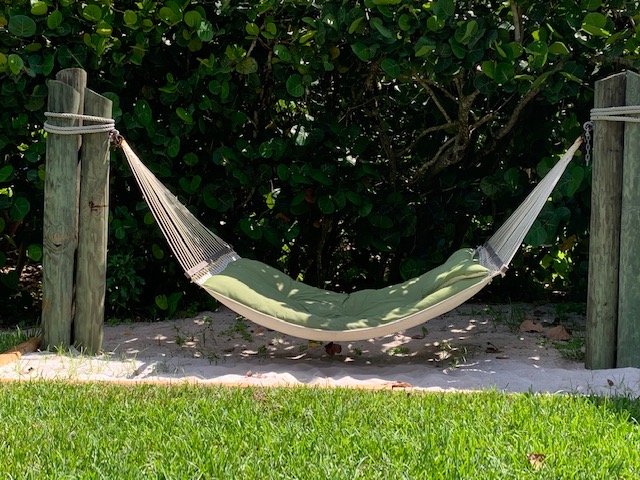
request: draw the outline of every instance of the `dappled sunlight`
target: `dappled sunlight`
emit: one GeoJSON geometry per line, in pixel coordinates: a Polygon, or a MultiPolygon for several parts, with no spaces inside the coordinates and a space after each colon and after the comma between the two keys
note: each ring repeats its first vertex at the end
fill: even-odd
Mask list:
{"type": "Polygon", "coordinates": [[[482,372],[489,374],[516,362],[525,362],[536,369],[550,358],[559,358],[557,351],[540,341],[538,335],[513,331],[510,320],[519,310],[514,306],[486,307],[475,305],[466,305],[454,311],[408,330],[366,340],[331,343],[298,339],[255,324],[225,309],[214,313],[208,311],[192,319],[144,324],[144,331],[134,324],[120,325],[122,331],[118,343],[110,348],[134,359],[158,354],[168,359],[205,360],[213,364],[234,364],[239,361],[263,364],[275,362],[283,365],[330,366],[401,366],[438,371],[454,376],[462,372],[482,372]]]}
{"type": "MultiPolygon", "coordinates": [[[[105,352],[92,358],[77,351],[26,355],[9,367],[0,367],[0,378],[32,379],[43,378],[90,379],[132,382],[204,382],[264,386],[287,385],[344,386],[361,386],[368,388],[404,389],[414,387],[435,391],[470,390],[481,388],[495,388],[510,391],[589,391],[600,386],[611,391],[612,374],[585,370],[581,362],[565,358],[538,332],[521,332],[513,328],[512,313],[535,314],[537,322],[551,324],[555,318],[553,308],[522,306],[488,306],[468,304],[450,313],[408,330],[364,341],[326,342],[301,340],[259,326],[225,309],[215,312],[204,312],[195,318],[134,324],[108,325],[105,329],[105,352]]],[[[627,369],[622,373],[635,385],[640,385],[636,370],[627,369]]]]}

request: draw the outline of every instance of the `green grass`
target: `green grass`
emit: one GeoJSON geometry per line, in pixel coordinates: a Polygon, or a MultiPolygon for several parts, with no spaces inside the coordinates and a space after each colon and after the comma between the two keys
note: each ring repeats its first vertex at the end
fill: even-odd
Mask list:
{"type": "Polygon", "coordinates": [[[582,336],[574,336],[571,340],[564,342],[553,342],[553,347],[557,349],[562,357],[572,360],[580,361],[584,361],[585,357],[585,353],[583,350],[585,343],[585,338],[582,336]]]}
{"type": "Polygon", "coordinates": [[[507,395],[496,392],[441,394],[310,389],[252,389],[148,386],[126,387],[98,384],[33,383],[0,384],[0,462],[3,479],[64,478],[277,479],[418,479],[477,478],[481,479],[530,478],[614,479],[640,478],[640,401],[627,398],[613,399],[525,394],[507,395]],[[539,469],[529,462],[528,454],[546,455],[539,469]]]}
{"type": "Polygon", "coordinates": [[[19,329],[14,330],[6,331],[0,331],[0,353],[4,353],[9,349],[27,340],[31,337],[33,332],[19,329]]]}

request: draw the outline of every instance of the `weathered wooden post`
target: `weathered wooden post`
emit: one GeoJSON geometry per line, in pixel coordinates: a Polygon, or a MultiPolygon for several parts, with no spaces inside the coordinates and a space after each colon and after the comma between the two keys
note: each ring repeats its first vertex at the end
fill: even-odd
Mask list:
{"type": "MultiPolygon", "coordinates": [[[[640,278],[640,240],[637,234],[637,226],[640,221],[640,137],[640,130],[636,124],[604,119],[594,121],[592,187],[586,345],[585,367],[593,369],[611,368],[627,366],[640,366],[640,290],[637,285],[640,278]]],[[[640,105],[640,76],[630,72],[623,72],[598,81],[595,85],[595,108],[599,108],[640,105]]]]}
{"type": "MultiPolygon", "coordinates": [[[[640,237],[639,233],[640,217],[640,123],[626,122],[624,129],[624,157],[622,181],[621,227],[620,238],[620,264],[618,314],[617,367],[640,367],[640,237]]],[[[640,75],[633,72],[626,72],[626,105],[640,105],[640,75]]]]}
{"type": "MultiPolygon", "coordinates": [[[[44,194],[43,243],[43,302],[42,313],[43,347],[48,348],[60,345],[68,347],[71,343],[71,331],[73,312],[74,263],[77,240],[78,210],[78,151],[81,140],[78,135],[62,135],[48,134],[47,139],[46,153],[47,161],[44,194]]],[[[57,75],[57,80],[49,82],[48,110],[53,112],[82,114],[84,90],[86,86],[86,73],[80,69],[66,69],[57,75]]],[[[50,119],[51,124],[63,126],[73,126],[79,124],[78,120],[60,119],[50,119]]]]}
{"type": "MultiPolygon", "coordinates": [[[[49,133],[47,138],[44,216],[43,301],[42,323],[43,327],[43,347],[48,348],[56,346],[68,347],[73,343],[88,353],[96,353],[102,348],[106,278],[106,265],[108,218],[108,185],[110,146],[109,132],[102,131],[98,133],[73,134],[49,133]]],[[[67,69],[60,72],[49,84],[49,112],[81,114],[111,119],[113,102],[86,88],[87,73],[80,69],[67,69]]],[[[80,126],[81,120],[52,117],[48,121],[55,126],[80,126]]]]}
{"type": "MultiPolygon", "coordinates": [[[[624,125],[618,122],[596,121],[594,126],[591,211],[586,345],[585,362],[586,367],[592,369],[615,368],[616,358],[617,316],[619,282],[618,277],[620,230],[621,195],[624,125]]],[[[595,82],[594,108],[599,108],[625,105],[625,73],[620,73],[595,82]]]]}
{"type": "MultiPolygon", "coordinates": [[[[76,291],[76,312],[74,324],[74,343],[82,350],[90,354],[98,353],[102,346],[104,318],[104,307],[106,287],[108,217],[110,142],[108,132],[84,134],[81,152],[81,175],[79,209],[79,234],[77,258],[76,291]]],[[[92,116],[111,118],[112,112],[112,101],[86,88],[84,114],[92,116]]]]}

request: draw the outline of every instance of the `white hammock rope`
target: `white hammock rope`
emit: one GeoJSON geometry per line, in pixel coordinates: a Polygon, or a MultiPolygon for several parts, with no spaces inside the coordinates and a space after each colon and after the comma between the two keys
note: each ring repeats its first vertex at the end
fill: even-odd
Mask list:
{"type": "MultiPolygon", "coordinates": [[[[582,143],[582,137],[579,137],[555,165],[538,184],[522,203],[486,243],[483,247],[479,247],[482,256],[486,255],[490,258],[496,256],[503,265],[494,265],[498,270],[504,272],[522,244],[525,237],[533,225],[535,221],[567,167],[569,163],[582,143]],[[482,248],[489,251],[482,253],[482,248]]],[[[480,262],[484,264],[481,256],[480,262]]]]}
{"type": "MultiPolygon", "coordinates": [[[[109,132],[114,143],[122,148],[135,178],[152,213],[168,242],[174,254],[189,278],[201,286],[209,277],[223,271],[228,264],[240,258],[230,245],[205,227],[191,211],[146,167],[124,139],[117,133],[113,120],[99,117],[67,114],[47,114],[47,116],[94,122],[98,124],[61,128],[45,123],[45,131],[65,135],[86,133],[109,132]]],[[[489,240],[476,250],[479,262],[490,271],[483,282],[437,305],[432,310],[414,316],[413,326],[456,307],[468,299],[497,275],[503,275],[552,192],[581,143],[583,138],[579,138],[539,183],[524,201],[489,240]]],[[[309,333],[304,332],[304,327],[284,327],[277,321],[240,304],[233,304],[242,314],[253,315],[251,319],[266,326],[286,332],[291,331],[305,339],[309,333]]],[[[366,333],[353,334],[353,338],[372,338],[366,333]]],[[[331,333],[317,338],[334,338],[331,333]]],[[[401,326],[392,325],[386,328],[393,329],[401,326]]],[[[344,333],[335,331],[336,338],[344,333]]],[[[220,299],[214,292],[210,293],[220,299]]],[[[224,297],[220,300],[230,300],[224,297]]]]}
{"type": "MultiPolygon", "coordinates": [[[[190,210],[146,167],[124,139],[118,134],[113,119],[73,114],[48,112],[44,114],[49,117],[95,122],[95,125],[60,127],[45,123],[45,130],[51,133],[64,134],[74,134],[108,132],[112,134],[123,151],[153,215],[167,240],[173,252],[189,278],[200,284],[212,275],[221,272],[228,263],[240,258],[231,246],[204,226],[190,210]]],[[[490,270],[492,276],[504,273],[545,204],[569,163],[582,142],[580,137],[540,182],[524,201],[488,241],[477,249],[480,263],[490,270]]],[[[640,108],[616,107],[614,113],[634,114],[640,112],[640,108]]],[[[606,109],[608,113],[614,109],[606,109]]]]}
{"type": "Polygon", "coordinates": [[[585,132],[585,161],[588,166],[591,160],[591,139],[594,128],[597,121],[609,121],[631,123],[640,123],[640,106],[636,105],[624,106],[604,107],[594,108],[590,110],[590,120],[584,123],[583,128],[585,132]]]}
{"type": "Polygon", "coordinates": [[[153,214],[174,253],[184,270],[187,276],[197,283],[202,283],[213,274],[220,273],[229,262],[240,258],[230,245],[212,232],[200,222],[192,212],[186,208],[170,190],[161,183],[158,179],[140,160],[130,147],[123,139],[120,145],[126,157],[134,175],[153,214]]]}
{"type": "Polygon", "coordinates": [[[175,256],[189,278],[198,283],[205,281],[209,276],[221,272],[229,262],[240,258],[230,245],[213,233],[201,223],[193,213],[186,208],[168,188],[164,186],[150,170],[144,165],[115,128],[114,119],[79,114],[46,112],[45,116],[53,118],[97,122],[93,125],[69,126],[57,126],[45,121],[44,130],[50,133],[64,135],[73,135],[89,133],[109,133],[114,143],[122,148],[136,180],[151,211],[175,256]]]}

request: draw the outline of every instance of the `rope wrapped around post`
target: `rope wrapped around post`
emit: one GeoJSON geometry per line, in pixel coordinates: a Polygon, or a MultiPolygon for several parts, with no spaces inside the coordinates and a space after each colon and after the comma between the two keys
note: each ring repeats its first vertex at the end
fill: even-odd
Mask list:
{"type": "Polygon", "coordinates": [[[616,121],[623,122],[640,123],[640,106],[617,106],[613,107],[593,108],[590,113],[591,121],[616,121]]]}
{"type": "Polygon", "coordinates": [[[104,132],[109,133],[112,146],[117,147],[121,147],[123,137],[115,127],[115,120],[110,118],[87,115],[66,113],[45,112],[45,116],[49,118],[55,118],[74,119],[95,123],[90,125],[70,126],[60,126],[54,125],[47,121],[44,123],[43,127],[46,132],[61,135],[71,135],[100,133],[104,132]]]}

